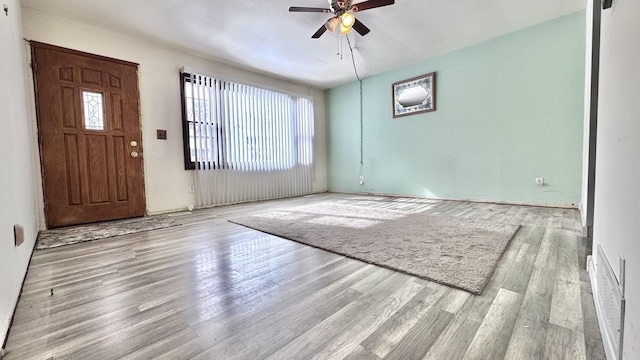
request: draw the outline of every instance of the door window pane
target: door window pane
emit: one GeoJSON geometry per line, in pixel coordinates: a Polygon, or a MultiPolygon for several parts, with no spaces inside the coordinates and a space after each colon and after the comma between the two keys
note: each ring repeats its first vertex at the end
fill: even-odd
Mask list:
{"type": "Polygon", "coordinates": [[[83,91],[83,108],[85,129],[90,130],[104,130],[104,122],[103,99],[103,95],[100,93],[85,91],[83,91]]]}

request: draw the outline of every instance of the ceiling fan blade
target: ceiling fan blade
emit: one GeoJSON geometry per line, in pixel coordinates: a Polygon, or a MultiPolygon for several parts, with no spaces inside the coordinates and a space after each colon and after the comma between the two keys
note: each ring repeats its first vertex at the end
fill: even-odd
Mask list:
{"type": "Polygon", "coordinates": [[[290,7],[288,12],[314,12],[327,13],[331,13],[333,12],[329,9],[324,8],[306,7],[290,7]]]}
{"type": "Polygon", "coordinates": [[[315,39],[320,38],[327,30],[326,26],[323,24],[318,30],[317,32],[312,35],[312,38],[315,39]]]}
{"type": "Polygon", "coordinates": [[[385,6],[392,5],[396,2],[393,0],[369,0],[354,5],[352,6],[351,11],[362,11],[370,9],[385,6]]]}
{"type": "Polygon", "coordinates": [[[370,32],[370,29],[357,19],[355,19],[355,21],[353,25],[352,26],[353,29],[361,35],[364,36],[370,32]]]}

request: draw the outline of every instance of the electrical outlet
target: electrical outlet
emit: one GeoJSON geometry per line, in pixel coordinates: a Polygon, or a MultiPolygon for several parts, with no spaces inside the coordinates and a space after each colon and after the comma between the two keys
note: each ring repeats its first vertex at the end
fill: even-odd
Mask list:
{"type": "Polygon", "coordinates": [[[359,178],[359,184],[362,185],[364,184],[364,178],[365,177],[361,176],[359,178]]]}
{"type": "Polygon", "coordinates": [[[14,243],[16,247],[21,245],[24,241],[24,227],[18,224],[14,224],[14,243]]]}
{"type": "Polygon", "coordinates": [[[190,184],[188,188],[189,192],[190,193],[194,193],[195,191],[195,186],[192,184],[190,184]]]}
{"type": "Polygon", "coordinates": [[[544,178],[535,178],[535,186],[537,187],[544,186],[544,178]]]}

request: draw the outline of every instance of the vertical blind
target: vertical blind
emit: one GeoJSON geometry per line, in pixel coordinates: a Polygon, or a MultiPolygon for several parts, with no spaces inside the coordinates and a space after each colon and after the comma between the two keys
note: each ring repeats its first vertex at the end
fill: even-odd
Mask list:
{"type": "Polygon", "coordinates": [[[313,102],[309,99],[191,73],[184,75],[185,114],[188,127],[188,137],[191,161],[195,163],[196,205],[200,207],[307,194],[312,192],[312,183],[314,174],[313,133],[313,102]]]}

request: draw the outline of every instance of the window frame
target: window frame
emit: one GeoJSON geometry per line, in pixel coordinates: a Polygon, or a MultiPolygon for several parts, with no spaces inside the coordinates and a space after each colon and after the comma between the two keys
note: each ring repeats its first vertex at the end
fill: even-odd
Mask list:
{"type": "MultiPolygon", "coordinates": [[[[191,123],[194,123],[194,135],[197,134],[196,123],[195,121],[191,122],[189,121],[188,108],[186,94],[186,84],[192,82],[191,75],[193,74],[186,72],[180,72],[181,90],[182,123],[183,133],[183,154],[185,170],[195,170],[200,166],[198,162],[191,159],[190,132],[189,132],[191,123]]],[[[222,169],[228,169],[229,167],[226,151],[219,155],[222,157],[215,163],[208,163],[205,168],[222,169]]],[[[193,141],[197,141],[197,137],[195,137],[193,141]]],[[[224,138],[222,141],[226,141],[224,138]]]]}
{"type": "Polygon", "coordinates": [[[185,97],[186,94],[184,89],[187,78],[190,74],[180,71],[180,103],[182,107],[182,147],[184,159],[184,170],[196,170],[196,163],[193,161],[191,161],[191,148],[189,145],[189,118],[187,114],[187,100],[185,97]]]}
{"type": "Polygon", "coordinates": [[[185,170],[196,170],[196,162],[191,160],[191,150],[190,145],[189,126],[190,124],[187,112],[186,95],[185,89],[186,83],[191,81],[189,73],[184,72],[180,72],[180,92],[181,98],[182,118],[183,140],[183,148],[184,164],[185,170]]]}

